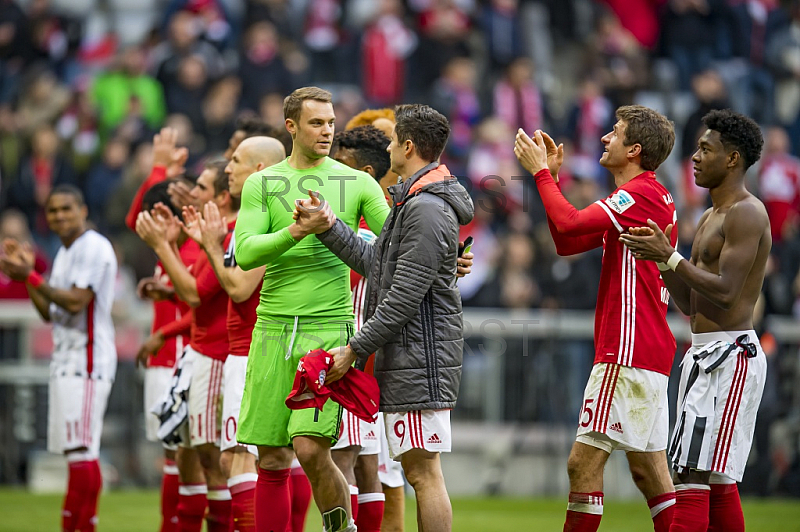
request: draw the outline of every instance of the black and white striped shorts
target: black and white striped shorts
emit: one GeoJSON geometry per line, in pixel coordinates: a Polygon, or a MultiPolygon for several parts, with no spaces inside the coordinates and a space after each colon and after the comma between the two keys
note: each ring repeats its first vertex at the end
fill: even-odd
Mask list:
{"type": "Polygon", "coordinates": [[[766,375],[766,360],[755,332],[751,330],[692,334],[693,344],[682,359],[676,423],[668,450],[669,457],[675,470],[690,469],[718,472],[740,482],[751,447],[757,412],[762,396],[766,375]]]}

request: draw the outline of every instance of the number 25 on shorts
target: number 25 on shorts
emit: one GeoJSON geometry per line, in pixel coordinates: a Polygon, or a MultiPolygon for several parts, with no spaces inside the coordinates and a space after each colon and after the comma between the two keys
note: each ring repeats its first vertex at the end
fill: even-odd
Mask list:
{"type": "Polygon", "coordinates": [[[589,426],[592,421],[593,417],[593,411],[590,407],[591,403],[593,403],[595,399],[585,399],[582,409],[581,414],[580,423],[581,427],[585,427],[589,426]],[[586,418],[584,421],[584,417],[586,418]]]}

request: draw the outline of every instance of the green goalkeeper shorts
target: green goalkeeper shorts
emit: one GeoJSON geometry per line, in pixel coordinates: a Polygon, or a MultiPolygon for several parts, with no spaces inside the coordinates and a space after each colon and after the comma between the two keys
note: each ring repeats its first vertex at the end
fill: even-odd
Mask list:
{"type": "Polygon", "coordinates": [[[292,440],[297,436],[312,436],[330,439],[332,446],[339,437],[342,410],[339,404],[329,399],[321,410],[316,408],[293,410],[286,407],[285,400],[291,391],[300,359],[311,350],[320,349],[328,350],[346,345],[353,331],[353,322],[339,320],[289,321],[259,318],[254,329],[248,358],[244,391],[242,399],[237,438],[238,443],[262,446],[281,447],[291,446],[292,440]]]}

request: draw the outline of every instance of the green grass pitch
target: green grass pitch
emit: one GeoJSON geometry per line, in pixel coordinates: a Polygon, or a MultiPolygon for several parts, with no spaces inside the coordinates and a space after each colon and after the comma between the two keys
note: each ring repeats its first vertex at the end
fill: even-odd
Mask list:
{"type": "MultiPolygon", "coordinates": [[[[458,498],[453,500],[454,516],[454,532],[560,531],[563,525],[565,502],[560,500],[483,498],[458,498]]],[[[159,524],[158,491],[118,491],[103,494],[100,503],[98,532],[156,532],[159,524]]],[[[0,489],[0,532],[35,532],[58,530],[62,497],[58,495],[32,495],[23,490],[0,489]]],[[[748,532],[800,532],[800,501],[786,500],[751,500],[745,500],[744,509],[748,532]]],[[[645,532],[653,528],[644,502],[622,502],[608,500],[600,531],[645,532]]],[[[416,531],[413,499],[409,498],[406,515],[406,531],[416,531]]],[[[313,504],[305,531],[317,532],[322,528],[313,504]]]]}

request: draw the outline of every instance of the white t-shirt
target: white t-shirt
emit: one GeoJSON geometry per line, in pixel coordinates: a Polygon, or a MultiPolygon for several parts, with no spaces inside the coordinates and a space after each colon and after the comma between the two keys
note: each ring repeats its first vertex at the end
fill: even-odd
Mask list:
{"type": "Polygon", "coordinates": [[[74,315],[53,303],[50,304],[50,314],[53,325],[54,350],[51,367],[54,373],[90,376],[94,378],[113,379],[116,371],[117,361],[114,326],[111,316],[117,267],[116,256],[109,240],[93,230],[87,230],[68,248],[60,247],[55,257],[49,282],[52,287],[61,289],[88,288],[94,292],[94,297],[87,307],[74,315]]]}

